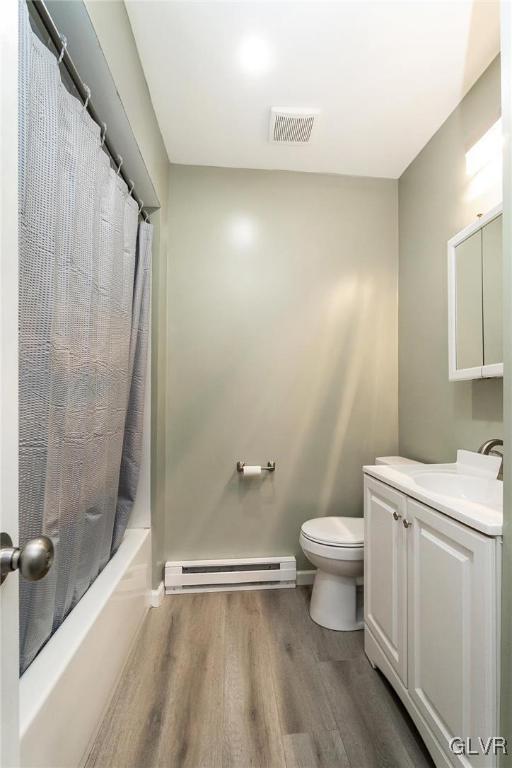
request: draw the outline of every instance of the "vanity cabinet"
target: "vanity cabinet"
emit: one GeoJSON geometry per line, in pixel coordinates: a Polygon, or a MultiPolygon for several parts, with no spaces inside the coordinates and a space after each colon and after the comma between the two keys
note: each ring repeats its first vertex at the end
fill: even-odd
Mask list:
{"type": "Polygon", "coordinates": [[[494,768],[497,759],[491,755],[457,755],[450,751],[450,740],[456,737],[478,739],[499,735],[497,666],[498,650],[499,540],[485,535],[462,524],[371,477],[365,476],[365,649],[372,663],[388,677],[412,716],[438,766],[464,766],[494,768]]]}
{"type": "Polygon", "coordinates": [[[378,641],[390,664],[404,684],[407,684],[407,585],[406,529],[399,522],[406,517],[406,497],[383,483],[367,482],[365,490],[365,623],[378,641]]]}

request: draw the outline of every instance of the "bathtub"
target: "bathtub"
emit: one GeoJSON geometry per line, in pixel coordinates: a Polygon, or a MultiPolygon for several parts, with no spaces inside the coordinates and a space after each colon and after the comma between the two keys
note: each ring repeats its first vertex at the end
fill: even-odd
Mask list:
{"type": "Polygon", "coordinates": [[[20,743],[21,765],[42,768],[76,768],[81,764],[96,733],[137,633],[149,608],[151,550],[150,531],[146,529],[128,529],[119,550],[20,679],[20,743]]]}

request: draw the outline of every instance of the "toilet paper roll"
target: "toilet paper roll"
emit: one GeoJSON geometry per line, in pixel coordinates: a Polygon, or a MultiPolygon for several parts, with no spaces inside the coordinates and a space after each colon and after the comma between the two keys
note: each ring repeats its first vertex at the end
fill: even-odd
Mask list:
{"type": "Polygon", "coordinates": [[[245,465],[243,468],[243,475],[246,476],[256,476],[261,474],[262,470],[261,471],[261,466],[257,466],[255,465],[251,466],[245,465]]]}

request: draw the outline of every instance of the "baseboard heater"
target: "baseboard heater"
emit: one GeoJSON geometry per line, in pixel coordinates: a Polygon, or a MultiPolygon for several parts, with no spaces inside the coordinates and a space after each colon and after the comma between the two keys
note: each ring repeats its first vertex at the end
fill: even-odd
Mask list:
{"type": "Polygon", "coordinates": [[[167,561],[165,567],[165,594],[223,591],[287,588],[296,587],[296,557],[278,557],[213,560],[167,561]]]}

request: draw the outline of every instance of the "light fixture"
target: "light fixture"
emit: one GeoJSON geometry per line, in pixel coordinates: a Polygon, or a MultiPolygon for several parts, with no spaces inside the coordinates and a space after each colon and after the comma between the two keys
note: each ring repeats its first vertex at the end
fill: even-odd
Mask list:
{"type": "Polygon", "coordinates": [[[229,222],[229,237],[233,245],[237,248],[245,249],[251,246],[254,242],[256,238],[256,226],[253,218],[245,214],[239,214],[232,217],[229,222]]]}
{"type": "Polygon", "coordinates": [[[467,201],[479,201],[479,205],[483,203],[489,208],[499,203],[502,199],[503,139],[501,118],[491,126],[491,127],[467,152],[465,157],[466,163],[466,174],[468,178],[468,184],[465,195],[467,201]]]}
{"type": "Polygon", "coordinates": [[[470,180],[467,188],[466,197],[467,201],[472,201],[485,198],[487,208],[493,207],[502,201],[502,186],[503,166],[501,156],[497,156],[492,160],[486,163],[470,180]]]}
{"type": "Polygon", "coordinates": [[[473,177],[485,167],[490,164],[495,165],[497,158],[501,158],[503,145],[502,122],[500,117],[491,127],[466,153],[466,172],[468,176],[473,177]]]}
{"type": "Polygon", "coordinates": [[[273,66],[273,56],[269,44],[263,39],[256,36],[248,36],[241,41],[238,51],[238,59],[242,71],[248,75],[255,77],[263,75],[269,72],[273,66]]]}

